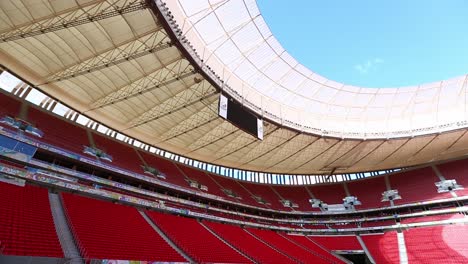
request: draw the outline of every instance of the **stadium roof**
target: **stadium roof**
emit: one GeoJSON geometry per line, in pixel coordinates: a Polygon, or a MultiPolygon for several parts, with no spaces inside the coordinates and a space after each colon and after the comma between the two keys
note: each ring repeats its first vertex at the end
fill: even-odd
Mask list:
{"type": "Polygon", "coordinates": [[[161,1],[112,0],[50,1],[0,1],[0,61],[4,68],[12,71],[52,97],[65,103],[80,112],[114,129],[147,143],[192,158],[215,164],[249,170],[282,173],[315,174],[341,173],[403,167],[461,156],[467,154],[467,76],[415,87],[390,88],[380,89],[355,87],[334,82],[314,73],[300,64],[285,51],[271,33],[262,17],[254,0],[190,0],[168,1],[165,7],[161,1]],[[265,120],[265,139],[260,141],[237,128],[217,115],[219,91],[241,102],[265,120]]]}

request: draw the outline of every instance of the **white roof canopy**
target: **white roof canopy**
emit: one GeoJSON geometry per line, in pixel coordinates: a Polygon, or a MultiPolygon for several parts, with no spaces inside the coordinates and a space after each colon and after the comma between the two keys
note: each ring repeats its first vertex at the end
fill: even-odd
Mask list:
{"type": "Polygon", "coordinates": [[[411,87],[385,88],[363,88],[335,82],[317,74],[302,65],[287,52],[273,35],[269,29],[258,8],[255,0],[179,0],[165,2],[185,36],[206,64],[231,88],[226,91],[235,97],[239,95],[246,106],[257,106],[251,108],[261,115],[287,126],[291,126],[302,131],[346,138],[389,138],[433,133],[466,126],[467,114],[467,75],[448,80],[411,87]]]}

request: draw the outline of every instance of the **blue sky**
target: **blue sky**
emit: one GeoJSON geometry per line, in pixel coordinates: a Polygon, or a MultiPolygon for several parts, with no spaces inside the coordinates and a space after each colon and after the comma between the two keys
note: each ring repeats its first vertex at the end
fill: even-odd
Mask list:
{"type": "Polygon", "coordinates": [[[393,87],[419,84],[441,80],[463,75],[468,73],[468,0],[398,0],[386,1],[364,0],[328,0],[324,1],[312,0],[292,0],[288,1],[258,0],[260,10],[271,30],[286,50],[302,63],[314,71],[330,79],[348,84],[369,87],[393,87]]]}

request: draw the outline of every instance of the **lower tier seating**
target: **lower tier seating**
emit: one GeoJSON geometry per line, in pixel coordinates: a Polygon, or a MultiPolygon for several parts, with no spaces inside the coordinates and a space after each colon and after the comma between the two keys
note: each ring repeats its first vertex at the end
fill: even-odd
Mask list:
{"type": "Polygon", "coordinates": [[[252,262],[237,252],[211,233],[196,220],[189,218],[175,216],[151,211],[147,211],[146,213],[156,225],[160,227],[167,236],[180,248],[198,263],[250,263],[252,262]]]}
{"type": "Polygon", "coordinates": [[[319,264],[322,263],[330,263],[330,259],[325,258],[325,257],[309,248],[293,241],[294,240],[289,240],[277,233],[269,230],[261,230],[249,228],[248,231],[265,242],[282,252],[296,259],[301,262],[308,263],[306,262],[319,264]]]}
{"type": "Polygon", "coordinates": [[[47,189],[27,185],[23,187],[0,182],[0,234],[1,248],[3,248],[3,254],[8,255],[33,256],[63,257],[63,253],[56,232],[52,216],[49,202],[47,189]]]}
{"type": "Polygon", "coordinates": [[[144,261],[185,261],[185,259],[180,255],[156,233],[135,208],[99,200],[92,199],[63,192],[62,196],[70,227],[74,235],[83,257],[89,259],[143,260],[144,261]]]}
{"type": "Polygon", "coordinates": [[[251,235],[245,231],[240,227],[236,226],[218,223],[210,222],[205,222],[206,227],[207,226],[216,233],[229,243],[247,255],[253,258],[258,262],[263,263],[295,263],[294,260],[279,252],[251,235]]]}
{"type": "Polygon", "coordinates": [[[361,237],[368,250],[375,261],[380,264],[387,264],[400,263],[399,254],[398,244],[396,232],[389,232],[384,234],[370,235],[362,235],[361,237]]]}
{"type": "Polygon", "coordinates": [[[339,263],[342,261],[336,257],[329,252],[312,241],[312,240],[305,236],[301,235],[287,235],[287,238],[296,242],[297,243],[302,245],[322,256],[328,260],[329,260],[329,263],[339,263]]]}
{"type": "Polygon", "coordinates": [[[408,259],[409,263],[419,264],[442,263],[455,263],[457,264],[468,263],[468,225],[446,225],[444,226],[428,227],[411,229],[404,232],[405,241],[407,249],[408,259]]]}

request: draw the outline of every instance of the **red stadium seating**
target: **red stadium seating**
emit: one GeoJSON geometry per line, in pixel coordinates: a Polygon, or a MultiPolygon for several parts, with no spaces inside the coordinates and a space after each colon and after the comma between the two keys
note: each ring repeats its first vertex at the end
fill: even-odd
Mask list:
{"type": "MultiPolygon", "coordinates": [[[[83,146],[89,144],[86,136],[85,130],[71,123],[66,122],[51,114],[39,110],[30,105],[27,109],[25,120],[32,124],[44,132],[44,137],[39,140],[41,141],[62,148],[80,153],[83,151],[83,146]]],[[[0,105],[0,117],[7,115],[18,117],[19,115],[21,104],[18,99],[14,99],[0,92],[0,101],[2,102],[0,105]]]]}
{"type": "Polygon", "coordinates": [[[386,190],[385,179],[384,177],[379,177],[375,178],[367,179],[347,183],[348,189],[351,195],[357,197],[362,204],[355,207],[359,210],[360,209],[377,208],[391,205],[387,202],[385,203],[381,202],[382,197],[381,193],[386,190]]]}
{"type": "Polygon", "coordinates": [[[452,219],[459,219],[464,218],[464,215],[460,214],[446,214],[444,215],[435,215],[419,217],[409,218],[403,219],[401,222],[405,224],[416,223],[424,222],[437,221],[452,219]]]}
{"type": "Polygon", "coordinates": [[[240,254],[212,234],[210,232],[194,219],[159,213],[151,211],[147,211],[146,213],[163,231],[167,236],[185,252],[191,256],[197,263],[249,263],[252,262],[240,254]]]}
{"type": "Polygon", "coordinates": [[[391,264],[396,263],[400,263],[399,254],[398,243],[397,239],[396,232],[388,232],[384,234],[372,235],[361,235],[363,241],[376,263],[383,264],[387,263],[391,264]]]}
{"type": "MultiPolygon", "coordinates": [[[[342,204],[343,202],[343,198],[346,197],[345,188],[344,190],[343,184],[332,184],[332,185],[310,186],[308,188],[313,194],[316,198],[328,204],[342,204]]],[[[357,196],[359,195],[357,194],[352,194],[357,196]]]]}
{"type": "Polygon", "coordinates": [[[270,186],[261,184],[256,184],[252,183],[242,182],[241,185],[245,187],[247,189],[254,195],[262,197],[266,202],[270,203],[269,207],[273,209],[284,210],[288,210],[288,208],[284,207],[280,201],[280,197],[274,193],[270,186]]]}
{"type": "Polygon", "coordinates": [[[20,109],[21,105],[20,101],[15,98],[16,97],[11,97],[1,91],[0,92],[0,102],[2,102],[0,105],[0,117],[2,117],[6,115],[14,117],[18,117],[20,109]]]}
{"type": "Polygon", "coordinates": [[[223,197],[225,196],[224,192],[221,189],[219,185],[218,185],[212,180],[209,177],[206,173],[197,169],[186,166],[180,164],[176,164],[177,167],[189,178],[198,182],[199,184],[204,185],[208,187],[208,193],[210,193],[218,196],[223,197]]]}
{"type": "Polygon", "coordinates": [[[421,264],[432,263],[458,263],[456,264],[468,263],[468,225],[447,225],[445,226],[428,227],[411,229],[404,232],[405,242],[407,249],[408,259],[409,263],[421,264]]]}
{"type": "Polygon", "coordinates": [[[302,262],[317,263],[317,264],[324,263],[330,263],[330,259],[322,255],[318,252],[316,252],[311,249],[289,240],[275,232],[267,230],[261,230],[249,228],[247,230],[265,242],[274,247],[280,251],[302,262]]]}
{"type": "Polygon", "coordinates": [[[181,256],[157,234],[138,212],[135,208],[111,203],[109,202],[63,193],[62,196],[70,226],[80,249],[83,257],[89,259],[143,260],[152,261],[185,261],[185,259],[181,256]]]}
{"type": "Polygon", "coordinates": [[[299,206],[296,210],[303,211],[309,211],[312,209],[309,200],[311,198],[309,194],[306,189],[307,188],[294,186],[274,186],[273,188],[280,194],[283,199],[289,200],[295,203],[299,206]]]}
{"type": "Polygon", "coordinates": [[[135,149],[128,145],[125,145],[121,143],[105,137],[96,133],[93,133],[93,138],[97,148],[102,150],[106,153],[112,156],[113,159],[111,163],[102,159],[102,162],[124,169],[137,173],[143,174],[144,172],[142,167],[143,163],[136,153],[135,149]]]}
{"type": "Polygon", "coordinates": [[[329,262],[341,263],[342,261],[333,255],[328,251],[321,247],[315,243],[309,238],[305,236],[299,235],[287,235],[288,239],[295,241],[297,243],[302,245],[319,254],[325,258],[329,260],[329,262]]]}
{"type": "Polygon", "coordinates": [[[437,167],[443,176],[447,179],[454,179],[456,180],[458,184],[462,185],[465,189],[456,191],[457,195],[459,196],[468,195],[468,160],[466,159],[462,159],[464,160],[460,160],[443,164],[437,165],[437,167]]]}
{"type": "Polygon", "coordinates": [[[261,263],[295,263],[294,260],[286,256],[262,242],[257,239],[246,232],[241,228],[237,226],[223,224],[219,223],[209,222],[205,222],[206,227],[207,226],[216,233],[229,243],[244,253],[261,263]]]}
{"type": "Polygon", "coordinates": [[[439,180],[433,170],[429,167],[395,174],[390,176],[391,189],[397,189],[402,198],[403,199],[395,200],[395,204],[404,204],[422,201],[449,198],[451,197],[450,193],[437,193],[437,189],[434,183],[439,180]]]}
{"type": "MultiPolygon", "coordinates": [[[[242,185],[239,181],[225,177],[211,174],[210,176],[214,179],[213,180],[220,184],[223,188],[228,189],[234,192],[239,196],[241,197],[240,202],[251,205],[259,207],[263,206],[259,204],[252,198],[252,194],[247,191],[242,185]]],[[[228,197],[225,193],[222,197],[228,197]]]]}
{"type": "Polygon", "coordinates": [[[185,179],[184,175],[172,161],[163,158],[143,151],[139,151],[139,152],[143,159],[147,164],[148,166],[153,167],[157,169],[166,176],[165,181],[178,185],[185,188],[189,188],[189,185],[185,179]]]}
{"type": "Polygon", "coordinates": [[[27,185],[23,187],[8,184],[0,182],[0,240],[3,248],[3,254],[8,255],[35,256],[58,257],[63,258],[63,253],[57,236],[50,208],[47,189],[27,185]]]}
{"type": "Polygon", "coordinates": [[[362,250],[362,248],[357,239],[355,235],[350,235],[348,236],[309,236],[310,239],[319,244],[330,250],[362,250]]]}
{"type": "Polygon", "coordinates": [[[33,107],[28,107],[28,121],[34,124],[38,128],[44,132],[44,136],[38,140],[79,154],[83,153],[84,146],[89,146],[90,143],[85,129],[75,124],[62,120],[54,115],[43,112],[33,107]]]}

